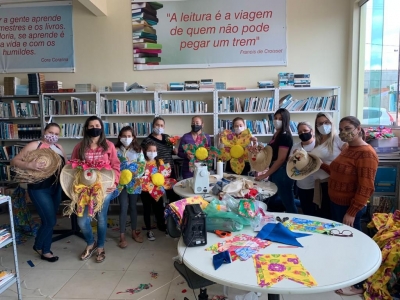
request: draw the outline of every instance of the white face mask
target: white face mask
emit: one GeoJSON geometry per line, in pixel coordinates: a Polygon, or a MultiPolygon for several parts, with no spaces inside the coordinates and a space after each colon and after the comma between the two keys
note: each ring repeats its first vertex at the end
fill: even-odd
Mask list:
{"type": "Polygon", "coordinates": [[[322,135],[326,135],[331,133],[332,125],[330,124],[324,124],[324,125],[317,127],[317,129],[322,135]]]}
{"type": "Polygon", "coordinates": [[[234,130],[236,134],[238,134],[244,131],[246,129],[244,127],[240,126],[238,128],[237,126],[234,130]]]}
{"type": "Polygon", "coordinates": [[[282,120],[273,120],[273,124],[276,130],[277,128],[278,130],[282,128],[282,120]]]}
{"type": "Polygon", "coordinates": [[[134,138],[120,138],[121,143],[126,147],[127,147],[132,143],[133,139],[134,138]]]}
{"type": "Polygon", "coordinates": [[[151,160],[155,159],[157,156],[157,152],[146,152],[147,157],[151,160]]]}
{"type": "Polygon", "coordinates": [[[154,127],[153,130],[154,133],[158,135],[159,134],[163,134],[164,132],[164,128],[160,127],[154,127]]]}

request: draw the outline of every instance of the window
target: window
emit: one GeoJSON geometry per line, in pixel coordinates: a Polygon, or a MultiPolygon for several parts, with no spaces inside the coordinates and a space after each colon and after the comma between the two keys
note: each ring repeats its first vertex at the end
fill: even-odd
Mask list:
{"type": "Polygon", "coordinates": [[[359,85],[358,111],[358,115],[363,125],[389,125],[400,126],[399,109],[399,69],[400,59],[399,55],[400,25],[399,18],[400,4],[400,0],[369,0],[361,7],[360,26],[360,48],[359,56],[360,69],[359,76],[359,85]]]}

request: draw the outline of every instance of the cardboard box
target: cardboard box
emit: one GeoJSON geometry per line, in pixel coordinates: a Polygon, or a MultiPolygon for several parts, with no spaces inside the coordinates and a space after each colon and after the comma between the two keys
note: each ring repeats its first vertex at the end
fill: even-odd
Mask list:
{"type": "Polygon", "coordinates": [[[399,151],[398,138],[399,137],[392,137],[394,138],[384,139],[375,139],[370,141],[369,144],[374,148],[377,153],[387,153],[399,151]]]}

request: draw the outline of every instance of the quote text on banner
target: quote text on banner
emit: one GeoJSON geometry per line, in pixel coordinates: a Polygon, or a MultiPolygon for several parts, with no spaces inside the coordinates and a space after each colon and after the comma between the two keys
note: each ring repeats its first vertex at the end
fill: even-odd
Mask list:
{"type": "Polygon", "coordinates": [[[181,68],[231,67],[236,66],[274,66],[287,64],[286,25],[286,0],[253,0],[249,1],[237,0],[204,0],[200,1],[167,1],[154,3],[150,2],[132,2],[132,29],[134,60],[134,70],[181,68]]]}
{"type": "Polygon", "coordinates": [[[58,3],[46,3],[46,6],[42,4],[37,6],[5,5],[0,5],[0,69],[2,73],[25,72],[74,72],[74,52],[73,37],[72,14],[72,7],[71,2],[60,2],[58,3]]]}

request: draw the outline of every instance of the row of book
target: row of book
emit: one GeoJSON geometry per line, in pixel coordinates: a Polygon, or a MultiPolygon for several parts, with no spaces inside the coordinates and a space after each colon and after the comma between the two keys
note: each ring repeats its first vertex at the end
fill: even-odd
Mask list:
{"type": "Polygon", "coordinates": [[[208,111],[208,107],[207,103],[203,101],[185,100],[162,100],[161,102],[160,113],[163,114],[167,114],[171,113],[175,114],[188,113],[207,113],[208,111]]]}
{"type": "Polygon", "coordinates": [[[40,124],[15,124],[11,122],[0,122],[0,139],[16,139],[31,140],[35,140],[40,139],[41,135],[41,128],[40,124]]]}
{"type": "Polygon", "coordinates": [[[147,136],[152,133],[152,129],[153,127],[152,122],[144,122],[126,123],[122,123],[104,122],[104,127],[106,135],[106,136],[111,137],[117,137],[121,129],[126,126],[131,126],[136,137],[143,137],[147,136]]]}
{"type": "Polygon", "coordinates": [[[242,105],[240,98],[230,97],[222,97],[218,99],[218,113],[241,112],[263,112],[274,111],[274,98],[262,97],[264,98],[255,97],[245,98],[242,105]]]}
{"type": "Polygon", "coordinates": [[[92,84],[88,83],[86,84],[75,84],[75,92],[79,93],[96,92],[96,86],[92,84]]]}
{"type": "Polygon", "coordinates": [[[20,78],[16,77],[4,77],[4,95],[15,95],[16,93],[16,87],[21,84],[21,82],[20,78]]]}
{"type": "MultiPolygon", "coordinates": [[[[13,172],[11,170],[11,166],[6,164],[0,163],[0,181],[11,181],[13,176],[14,176],[13,172]]],[[[1,233],[0,235],[0,244],[1,242],[1,233]]]]}
{"type": "MultiPolygon", "coordinates": [[[[10,271],[6,270],[1,270],[0,268],[0,288],[15,277],[15,274],[10,271]]],[[[5,240],[9,238],[11,236],[9,235],[5,240]]]]}
{"type": "Polygon", "coordinates": [[[154,100],[126,100],[112,99],[108,100],[108,99],[101,97],[101,114],[119,114],[123,115],[128,114],[155,114],[155,105],[154,100]]]}
{"type": "Polygon", "coordinates": [[[48,93],[58,93],[60,89],[61,91],[62,89],[62,82],[60,81],[45,81],[45,92],[48,93]]]}
{"type": "Polygon", "coordinates": [[[17,144],[10,146],[6,146],[0,147],[0,160],[10,160],[14,158],[25,146],[25,144],[17,144]]]}
{"type": "Polygon", "coordinates": [[[258,81],[257,86],[258,84],[258,88],[274,88],[274,84],[272,80],[268,80],[264,81],[258,81]]]}
{"type": "Polygon", "coordinates": [[[288,73],[280,72],[282,73],[278,73],[278,83],[279,87],[310,87],[311,85],[311,81],[310,74],[300,74],[288,73]]]}
{"type": "Polygon", "coordinates": [[[333,111],[338,110],[338,104],[337,95],[328,96],[322,97],[309,97],[305,99],[294,99],[290,94],[280,99],[280,108],[285,108],[290,111],[319,111],[324,110],[333,111]]]}
{"type": "Polygon", "coordinates": [[[27,75],[29,76],[28,77],[29,95],[38,95],[45,92],[45,75],[42,73],[31,73],[27,75]]]}
{"type": "Polygon", "coordinates": [[[27,117],[40,117],[40,106],[38,102],[30,101],[32,102],[26,102],[15,100],[11,100],[10,102],[6,102],[0,101],[0,117],[3,118],[27,117]]]}
{"type": "MultiPolygon", "coordinates": [[[[275,130],[273,123],[273,116],[268,114],[267,118],[265,118],[261,120],[245,120],[246,127],[249,129],[252,134],[260,134],[258,135],[272,134],[276,131],[275,130]]],[[[233,130],[233,124],[232,120],[218,120],[218,127],[221,131],[222,130],[226,129],[233,130]]],[[[290,128],[292,133],[297,133],[297,122],[291,121],[290,122],[290,128]]]]}
{"type": "Polygon", "coordinates": [[[78,98],[74,97],[70,97],[70,99],[62,100],[58,100],[48,97],[44,97],[44,115],[91,115],[96,114],[96,101],[92,100],[85,100],[78,98]]]}

